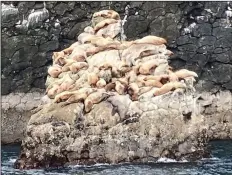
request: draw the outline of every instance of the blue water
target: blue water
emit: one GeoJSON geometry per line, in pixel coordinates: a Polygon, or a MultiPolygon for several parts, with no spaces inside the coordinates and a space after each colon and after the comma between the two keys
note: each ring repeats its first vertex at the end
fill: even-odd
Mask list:
{"type": "Polygon", "coordinates": [[[188,162],[176,162],[169,160],[161,160],[161,163],[134,164],[108,165],[82,166],[72,166],[58,169],[22,170],[17,170],[13,168],[13,164],[19,154],[20,148],[19,146],[2,146],[1,155],[1,169],[1,174],[8,175],[57,175],[232,175],[232,139],[227,141],[215,141],[211,143],[212,154],[212,158],[208,159],[204,159],[194,163],[188,162]]]}

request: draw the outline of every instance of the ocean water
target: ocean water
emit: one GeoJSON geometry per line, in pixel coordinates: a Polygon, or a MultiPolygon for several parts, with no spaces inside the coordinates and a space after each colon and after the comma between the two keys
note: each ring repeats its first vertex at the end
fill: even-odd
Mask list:
{"type": "Polygon", "coordinates": [[[12,167],[14,163],[20,150],[20,145],[8,146],[1,146],[1,174],[4,175],[232,175],[232,140],[228,140],[226,141],[215,141],[210,143],[212,151],[212,158],[207,159],[203,159],[197,162],[177,162],[173,160],[162,158],[158,162],[142,164],[131,164],[109,165],[102,164],[91,166],[71,166],[63,168],[55,169],[51,169],[17,170],[12,167]]]}

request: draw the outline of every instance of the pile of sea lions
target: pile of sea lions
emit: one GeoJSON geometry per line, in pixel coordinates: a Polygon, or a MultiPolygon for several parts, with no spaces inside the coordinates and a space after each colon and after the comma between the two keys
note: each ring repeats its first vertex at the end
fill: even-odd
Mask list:
{"type": "Polygon", "coordinates": [[[92,22],[92,26],[87,26],[84,30],[78,37],[78,41],[74,43],[69,47],[59,52],[54,52],[52,57],[53,61],[53,65],[48,68],[48,76],[46,84],[47,87],[46,92],[49,98],[54,99],[54,103],[64,102],[64,104],[76,103],[80,102],[84,103],[86,113],[92,109],[93,105],[98,103],[110,96],[115,95],[123,95],[128,94],[133,101],[139,100],[140,95],[155,89],[154,96],[159,96],[178,89],[186,89],[185,79],[197,77],[195,72],[184,69],[174,71],[168,64],[168,59],[173,53],[165,47],[167,42],[164,38],[153,36],[148,36],[132,41],[121,41],[118,39],[121,29],[121,22],[119,14],[112,10],[104,10],[93,14],[92,22]]]}

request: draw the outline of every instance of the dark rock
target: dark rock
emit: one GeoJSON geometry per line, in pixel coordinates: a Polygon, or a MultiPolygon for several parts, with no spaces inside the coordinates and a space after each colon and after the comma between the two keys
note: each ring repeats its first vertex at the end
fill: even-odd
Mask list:
{"type": "Polygon", "coordinates": [[[64,14],[68,9],[68,5],[65,3],[61,2],[57,4],[54,8],[55,12],[59,15],[64,15],[64,14]]]}

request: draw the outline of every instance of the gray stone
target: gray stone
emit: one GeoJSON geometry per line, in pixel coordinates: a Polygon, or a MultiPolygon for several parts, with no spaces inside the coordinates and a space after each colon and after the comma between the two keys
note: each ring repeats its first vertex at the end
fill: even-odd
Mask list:
{"type": "Polygon", "coordinates": [[[61,2],[57,4],[54,8],[55,12],[59,15],[64,15],[64,14],[68,9],[68,5],[65,3],[61,2]]]}

